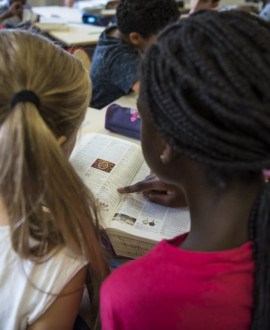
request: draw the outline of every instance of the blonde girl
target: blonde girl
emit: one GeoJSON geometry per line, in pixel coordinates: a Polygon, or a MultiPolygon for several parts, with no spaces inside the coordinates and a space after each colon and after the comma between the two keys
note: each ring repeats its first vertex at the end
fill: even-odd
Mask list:
{"type": "Polygon", "coordinates": [[[107,266],[103,256],[99,234],[97,210],[92,196],[76,174],[68,161],[68,157],[74,145],[77,131],[84,117],[90,97],[90,82],[86,71],[78,60],[42,37],[21,31],[0,31],[0,231],[0,329],[72,329],[80,304],[83,288],[86,281],[91,295],[91,307],[93,328],[98,327],[98,294],[100,285],[107,273],[107,266]]]}

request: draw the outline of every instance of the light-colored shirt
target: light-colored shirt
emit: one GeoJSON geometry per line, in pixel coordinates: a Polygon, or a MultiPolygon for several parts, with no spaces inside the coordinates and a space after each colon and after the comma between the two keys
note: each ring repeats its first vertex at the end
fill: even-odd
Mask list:
{"type": "Polygon", "coordinates": [[[35,13],[31,11],[33,10],[27,9],[23,9],[22,21],[18,16],[14,16],[6,19],[1,23],[4,24],[17,25],[23,23],[29,22],[34,23],[37,21],[38,15],[35,13]]]}
{"type": "Polygon", "coordinates": [[[43,264],[35,264],[30,261],[23,261],[15,252],[12,248],[8,226],[0,226],[0,320],[0,329],[10,330],[15,329],[26,329],[28,324],[32,323],[40,317],[51,305],[56,300],[57,296],[77,273],[86,263],[82,258],[74,255],[65,247],[43,264]]]}

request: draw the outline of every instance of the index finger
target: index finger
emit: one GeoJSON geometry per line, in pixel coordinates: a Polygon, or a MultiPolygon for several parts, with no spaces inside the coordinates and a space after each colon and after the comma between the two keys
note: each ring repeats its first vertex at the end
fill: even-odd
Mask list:
{"type": "Polygon", "coordinates": [[[124,194],[139,192],[142,192],[146,190],[151,190],[153,186],[151,182],[152,181],[140,181],[132,185],[124,187],[121,187],[117,189],[119,193],[124,194]]]}

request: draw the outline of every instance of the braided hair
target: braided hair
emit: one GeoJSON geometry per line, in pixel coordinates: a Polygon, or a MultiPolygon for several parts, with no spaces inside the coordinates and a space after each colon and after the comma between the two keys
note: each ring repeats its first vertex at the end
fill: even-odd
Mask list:
{"type": "MultiPolygon", "coordinates": [[[[166,142],[177,152],[205,165],[209,168],[214,168],[220,177],[227,180],[240,176],[259,175],[263,168],[270,168],[270,34],[270,24],[249,14],[235,11],[225,12],[203,11],[168,27],[159,36],[157,44],[149,47],[141,67],[141,93],[146,109],[155,128],[166,142]]],[[[250,216],[249,236],[253,243],[256,272],[255,279],[253,316],[251,329],[270,329],[270,184],[267,183],[258,197],[250,216]]]]}

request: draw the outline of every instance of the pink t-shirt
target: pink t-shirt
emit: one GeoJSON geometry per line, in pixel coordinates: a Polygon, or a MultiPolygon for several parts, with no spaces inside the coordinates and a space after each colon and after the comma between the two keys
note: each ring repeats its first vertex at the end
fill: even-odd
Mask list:
{"type": "Polygon", "coordinates": [[[225,251],[206,253],[189,251],[178,248],[187,235],[182,235],[172,240],[160,242],[153,250],[143,257],[120,267],[111,274],[103,284],[101,290],[101,309],[102,329],[107,330],[111,329],[144,330],[160,329],[181,330],[222,330],[238,330],[249,329],[253,302],[253,289],[255,268],[251,243],[249,242],[238,248],[225,251]]]}

